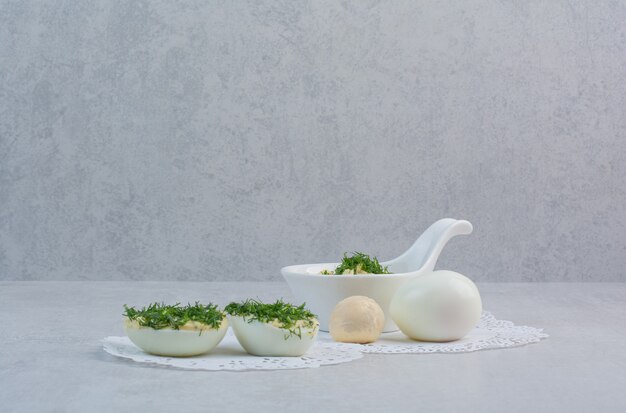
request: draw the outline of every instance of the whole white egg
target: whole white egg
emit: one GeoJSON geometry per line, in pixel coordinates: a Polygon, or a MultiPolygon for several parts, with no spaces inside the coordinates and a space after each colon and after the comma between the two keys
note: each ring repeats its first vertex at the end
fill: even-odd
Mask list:
{"type": "Polygon", "coordinates": [[[479,320],[482,312],[482,301],[476,285],[468,278],[458,273],[451,271],[434,271],[415,278],[398,288],[390,304],[390,314],[392,318],[404,334],[413,339],[423,341],[445,342],[460,339],[473,329],[479,320]]]}

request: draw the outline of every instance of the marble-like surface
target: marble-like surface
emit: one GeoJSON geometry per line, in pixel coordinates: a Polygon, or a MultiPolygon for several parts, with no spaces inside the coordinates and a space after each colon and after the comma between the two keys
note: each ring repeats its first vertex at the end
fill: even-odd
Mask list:
{"type": "Polygon", "coordinates": [[[186,371],[150,367],[115,358],[102,350],[98,340],[108,335],[122,335],[121,314],[122,304],[144,304],[154,300],[176,301],[211,300],[220,304],[253,296],[266,300],[291,297],[285,283],[29,282],[0,282],[0,321],[3,331],[0,341],[0,404],[2,412],[125,412],[266,411],[413,412],[417,411],[484,412],[622,412],[626,410],[626,361],[624,320],[626,316],[626,283],[479,283],[486,308],[502,319],[513,320],[516,324],[543,327],[550,337],[540,343],[518,348],[459,354],[405,355],[369,355],[348,364],[305,370],[235,373],[186,371]]]}
{"type": "Polygon", "coordinates": [[[387,260],[405,249],[427,225],[445,216],[472,220],[477,231],[469,238],[455,240],[442,258],[442,266],[484,281],[625,281],[626,251],[626,138],[626,2],[606,0],[424,2],[420,1],[288,1],[124,0],[38,1],[0,0],[0,280],[278,280],[281,265],[335,260],[346,250],[364,250],[387,260]]]}

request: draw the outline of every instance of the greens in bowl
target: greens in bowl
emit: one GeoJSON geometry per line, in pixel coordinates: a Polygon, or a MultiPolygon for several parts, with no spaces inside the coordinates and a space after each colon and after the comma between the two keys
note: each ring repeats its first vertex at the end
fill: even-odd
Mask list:
{"type": "Polygon", "coordinates": [[[391,274],[389,271],[387,266],[382,266],[376,257],[371,257],[368,255],[361,252],[353,252],[352,256],[348,257],[346,252],[344,254],[341,263],[333,270],[322,270],[319,274],[329,275],[340,274],[391,274]]]}

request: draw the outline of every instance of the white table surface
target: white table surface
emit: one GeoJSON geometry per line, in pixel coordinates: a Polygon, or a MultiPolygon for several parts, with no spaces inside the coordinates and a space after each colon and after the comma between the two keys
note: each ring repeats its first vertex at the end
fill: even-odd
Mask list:
{"type": "Polygon", "coordinates": [[[102,350],[100,340],[107,335],[123,335],[121,316],[123,304],[142,305],[152,301],[212,301],[221,305],[249,297],[265,299],[292,298],[285,283],[96,282],[0,282],[0,322],[3,327],[0,340],[0,412],[117,412],[274,411],[278,412],[353,411],[408,412],[412,411],[491,412],[626,412],[626,283],[480,284],[484,306],[498,318],[545,329],[551,337],[540,343],[518,348],[459,354],[398,355],[370,355],[346,364],[309,369],[282,371],[218,372],[189,371],[150,367],[110,356],[102,350]]]}

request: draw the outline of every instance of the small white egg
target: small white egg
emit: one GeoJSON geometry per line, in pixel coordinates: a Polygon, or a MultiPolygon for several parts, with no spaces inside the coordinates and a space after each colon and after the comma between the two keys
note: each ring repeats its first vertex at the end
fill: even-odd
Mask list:
{"type": "Polygon", "coordinates": [[[142,327],[136,322],[125,319],[125,330],[127,335],[132,342],[147,353],[164,356],[181,357],[193,356],[203,354],[211,351],[219,344],[224,337],[228,328],[228,321],[225,317],[221,323],[219,329],[213,329],[206,325],[195,322],[191,322],[190,326],[183,326],[179,329],[166,328],[156,330],[149,327],[142,327]]]}
{"type": "Polygon", "coordinates": [[[482,312],[482,303],[479,292],[475,284],[468,278],[458,273],[451,271],[435,271],[420,276],[399,287],[390,304],[390,314],[393,320],[405,335],[413,339],[423,341],[444,342],[460,339],[473,329],[479,320],[482,312]]]}
{"type": "Polygon", "coordinates": [[[377,302],[370,298],[365,296],[351,296],[339,302],[335,307],[331,315],[329,323],[329,330],[330,334],[335,341],[353,343],[368,343],[376,341],[382,332],[385,321],[385,316],[383,311],[377,302]]]}
{"type": "Polygon", "coordinates": [[[299,331],[300,335],[289,333],[291,332],[271,323],[265,323],[254,320],[252,321],[241,316],[230,316],[231,324],[236,337],[239,342],[247,353],[257,356],[280,357],[301,356],[306,353],[315,341],[319,330],[319,322],[314,318],[313,327],[306,327],[304,320],[299,327],[299,331]]]}

